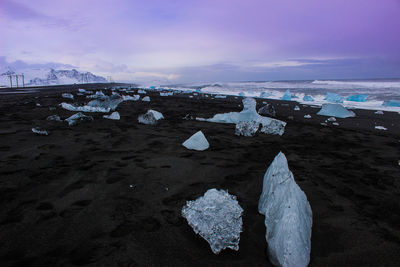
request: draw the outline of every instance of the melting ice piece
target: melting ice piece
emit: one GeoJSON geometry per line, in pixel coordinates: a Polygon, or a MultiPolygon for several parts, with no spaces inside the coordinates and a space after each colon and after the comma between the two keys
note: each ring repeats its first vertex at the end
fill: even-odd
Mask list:
{"type": "Polygon", "coordinates": [[[258,207],[258,211],[265,216],[266,233],[265,235],[268,246],[268,253],[270,261],[276,266],[307,266],[310,260],[311,242],[312,214],[311,208],[305,194],[295,182],[292,172],[289,170],[287,160],[284,154],[281,151],[275,158],[269,167],[264,176],[262,193],[259,200],[258,207]]]}
{"type": "Polygon", "coordinates": [[[149,96],[145,96],[142,100],[142,101],[149,102],[150,101],[150,97],[149,96]]]}
{"type": "Polygon", "coordinates": [[[262,115],[268,116],[270,117],[274,117],[276,116],[276,112],[272,104],[266,104],[265,106],[261,107],[258,111],[259,114],[262,115]]]}
{"type": "Polygon", "coordinates": [[[173,94],[173,92],[160,92],[160,96],[172,96],[173,94]]]}
{"type": "Polygon", "coordinates": [[[120,114],[117,112],[113,112],[112,114],[108,115],[103,115],[103,118],[114,120],[120,120],[120,114]]]}
{"type": "Polygon", "coordinates": [[[110,95],[112,96],[107,96],[90,101],[87,105],[88,106],[96,108],[101,108],[107,110],[115,110],[120,103],[124,101],[124,100],[121,96],[117,95],[110,95]]]}
{"type": "Polygon", "coordinates": [[[339,126],[339,123],[335,122],[333,122],[332,125],[339,126]]]}
{"type": "Polygon", "coordinates": [[[72,94],[68,93],[63,93],[62,96],[63,98],[70,99],[74,99],[74,96],[72,94]]]}
{"type": "Polygon", "coordinates": [[[209,189],[205,194],[194,201],[187,201],[186,205],[182,208],[182,215],[187,221],[194,231],[208,242],[213,253],[217,254],[224,249],[229,248],[233,250],[239,250],[240,233],[242,232],[242,214],[243,210],[240,206],[235,196],[231,195],[226,190],[209,189]]]}
{"type": "Polygon", "coordinates": [[[368,97],[368,95],[366,94],[358,94],[356,95],[352,95],[347,97],[346,99],[347,101],[360,102],[366,102],[366,101],[368,97]]]}
{"type": "Polygon", "coordinates": [[[93,95],[89,95],[85,97],[88,98],[96,98],[96,99],[105,97],[105,95],[102,91],[98,91],[93,95]]]}
{"type": "Polygon", "coordinates": [[[182,145],[188,149],[200,151],[203,151],[209,148],[209,143],[206,138],[202,132],[203,131],[199,131],[194,134],[182,144],[182,145]]]}
{"type": "Polygon", "coordinates": [[[88,121],[92,121],[94,120],[92,116],[87,116],[80,112],[79,112],[75,114],[64,120],[68,122],[69,126],[72,126],[82,122],[88,121]]]}
{"type": "Polygon", "coordinates": [[[309,95],[305,95],[303,98],[303,101],[307,101],[311,102],[315,100],[314,99],[313,97],[309,95]]]}
{"type": "Polygon", "coordinates": [[[347,109],[340,104],[323,104],[321,110],[316,114],[326,116],[331,116],[339,118],[355,117],[355,113],[352,111],[347,110],[347,109]]]}
{"type": "Polygon", "coordinates": [[[232,123],[236,124],[242,121],[256,121],[262,124],[261,132],[268,134],[276,134],[281,135],[284,133],[284,129],[287,123],[285,122],[267,117],[264,117],[258,114],[255,109],[256,107],[256,101],[252,98],[246,98],[242,100],[243,104],[243,110],[240,112],[234,112],[219,114],[214,115],[214,117],[209,119],[200,118],[196,118],[196,120],[220,123],[232,123]]]}
{"type": "Polygon", "coordinates": [[[343,103],[343,99],[342,96],[339,95],[335,93],[327,93],[325,98],[323,99],[326,100],[329,102],[338,103],[343,103]]]}
{"type": "Polygon", "coordinates": [[[295,111],[299,111],[300,109],[300,107],[296,105],[294,108],[295,111]]]}
{"type": "Polygon", "coordinates": [[[47,117],[46,120],[51,121],[62,121],[60,117],[61,116],[55,115],[51,115],[47,117]]]}
{"type": "MultiPolygon", "coordinates": [[[[140,89],[136,92],[139,94],[146,94],[146,91],[145,91],[141,89],[140,89]]],[[[154,87],[154,89],[155,89],[155,88],[154,87]]]]}
{"type": "Polygon", "coordinates": [[[331,121],[332,122],[336,121],[336,118],[335,117],[331,117],[327,119],[327,121],[331,121]]]}
{"type": "Polygon", "coordinates": [[[34,127],[33,129],[32,127],[32,132],[37,134],[40,135],[46,135],[46,136],[50,134],[45,130],[38,127],[34,127]]]}
{"type": "Polygon", "coordinates": [[[156,125],[158,120],[163,119],[165,119],[164,118],[163,114],[157,111],[153,110],[148,110],[146,114],[139,115],[138,119],[139,123],[150,125],[156,125]]]}
{"type": "Polygon", "coordinates": [[[382,115],[385,113],[383,111],[379,110],[374,113],[376,114],[382,115]]]}
{"type": "Polygon", "coordinates": [[[235,133],[235,135],[242,136],[240,135],[247,136],[254,136],[258,130],[260,126],[260,123],[256,121],[241,121],[236,124],[235,133]]]}
{"type": "Polygon", "coordinates": [[[375,126],[375,129],[380,130],[386,130],[388,129],[383,126],[375,126]]]}
{"type": "Polygon", "coordinates": [[[385,106],[400,107],[400,100],[386,100],[388,101],[384,101],[382,105],[385,106]]]}
{"type": "Polygon", "coordinates": [[[291,95],[290,90],[287,90],[283,96],[282,95],[281,100],[291,101],[291,95]]]}
{"type": "Polygon", "coordinates": [[[311,115],[307,114],[303,116],[305,117],[303,118],[310,119],[311,117],[311,115]]]}
{"type": "Polygon", "coordinates": [[[109,108],[97,107],[92,107],[87,105],[83,106],[75,106],[64,102],[60,105],[65,109],[71,111],[89,112],[100,112],[107,113],[111,110],[109,108]]]}
{"type": "Polygon", "coordinates": [[[124,101],[137,101],[141,98],[140,97],[139,95],[132,95],[134,96],[127,95],[123,95],[122,97],[124,101]]]}

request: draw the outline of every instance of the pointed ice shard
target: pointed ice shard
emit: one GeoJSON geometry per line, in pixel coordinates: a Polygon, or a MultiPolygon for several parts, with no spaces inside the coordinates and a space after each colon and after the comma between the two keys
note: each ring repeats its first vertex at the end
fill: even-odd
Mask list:
{"type": "Polygon", "coordinates": [[[235,196],[229,194],[227,191],[214,189],[209,189],[205,194],[194,201],[188,201],[182,209],[182,215],[195,232],[205,239],[209,244],[213,253],[217,254],[222,250],[229,248],[235,250],[239,250],[240,233],[242,232],[242,214],[243,210],[240,206],[235,196]]]}
{"type": "Polygon", "coordinates": [[[139,115],[138,119],[139,123],[151,125],[156,125],[158,120],[163,119],[164,119],[164,116],[160,112],[153,110],[148,110],[146,114],[139,115]]]}
{"type": "Polygon", "coordinates": [[[305,194],[295,182],[292,172],[289,171],[287,160],[284,154],[281,151],[275,158],[269,167],[264,176],[262,193],[259,200],[258,207],[259,212],[265,216],[266,233],[265,237],[268,244],[268,253],[270,261],[276,266],[285,266],[289,267],[296,266],[307,266],[310,260],[311,242],[312,212],[309,203],[305,194]]]}
{"type": "Polygon", "coordinates": [[[291,95],[290,90],[287,90],[283,96],[282,95],[281,100],[291,101],[291,97],[292,99],[291,95]]]}
{"type": "Polygon", "coordinates": [[[209,144],[206,138],[202,132],[203,131],[199,131],[194,134],[182,144],[182,145],[188,149],[200,151],[203,151],[209,148],[209,144]]]}
{"type": "Polygon", "coordinates": [[[320,115],[340,118],[355,117],[355,113],[351,111],[348,110],[340,104],[323,104],[321,110],[316,114],[320,115]]]}
{"type": "Polygon", "coordinates": [[[108,115],[103,115],[103,118],[114,120],[120,120],[120,114],[117,112],[113,112],[112,114],[108,115]]]}

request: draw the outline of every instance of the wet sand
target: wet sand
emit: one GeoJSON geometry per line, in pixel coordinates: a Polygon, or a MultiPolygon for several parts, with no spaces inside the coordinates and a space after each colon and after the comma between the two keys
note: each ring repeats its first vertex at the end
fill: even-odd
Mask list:
{"type": "MultiPolygon", "coordinates": [[[[296,181],[307,196],[313,212],[312,245],[310,266],[397,266],[400,259],[400,114],[387,112],[380,116],[369,110],[355,110],[356,118],[338,119],[339,126],[321,126],[327,117],[315,115],[319,108],[301,106],[301,111],[294,111],[295,102],[273,101],[257,99],[259,109],[264,101],[275,104],[277,118],[288,122],[283,137],[260,134],[252,138],[234,136],[234,125],[203,122],[182,119],[188,114],[197,117],[210,117],[217,113],[241,110],[241,98],[212,99],[199,95],[189,99],[188,94],[160,97],[158,93],[149,93],[152,102],[125,101],[116,108],[122,118],[118,121],[103,119],[101,113],[86,113],[94,117],[94,121],[70,127],[64,122],[46,121],[47,116],[57,114],[64,119],[75,113],[59,108],[58,103],[72,101],[61,98],[61,93],[70,91],[75,94],[77,90],[64,87],[27,94],[0,94],[0,266],[63,266],[78,265],[101,266],[270,266],[266,252],[264,217],[257,212],[258,199],[261,192],[264,173],[278,152],[284,151],[296,181]],[[226,250],[217,255],[213,254],[207,242],[193,232],[179,212],[188,200],[195,199],[211,188],[225,189],[236,196],[244,211],[243,224],[239,251],[226,250]],[[187,150],[180,144],[198,130],[202,130],[211,145],[207,151],[199,152],[187,150]],[[137,117],[150,108],[162,112],[166,118],[156,126],[138,124],[137,117]],[[39,136],[30,131],[37,125],[51,132],[49,136],[39,136]],[[388,127],[387,131],[374,130],[374,124],[388,127]],[[304,119],[304,114],[310,114],[312,119],[304,119]]],[[[85,101],[84,97],[77,97],[77,102],[85,101]]]]}

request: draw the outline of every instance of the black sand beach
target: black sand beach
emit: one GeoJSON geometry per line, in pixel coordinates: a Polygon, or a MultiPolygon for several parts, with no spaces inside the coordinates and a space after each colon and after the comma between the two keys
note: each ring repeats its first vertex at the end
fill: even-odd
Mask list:
{"type": "MultiPolygon", "coordinates": [[[[318,108],[301,106],[300,112],[292,110],[297,103],[257,99],[257,108],[262,107],[262,101],[275,104],[278,119],[288,122],[283,137],[260,134],[254,137],[239,137],[234,135],[234,125],[203,122],[182,119],[188,114],[197,117],[210,117],[217,113],[241,110],[241,98],[212,99],[199,95],[189,99],[187,94],[164,97],[155,92],[149,92],[150,102],[125,101],[116,108],[122,118],[118,121],[103,119],[103,113],[91,113],[95,121],[70,127],[64,122],[46,121],[47,116],[57,114],[64,119],[74,114],[57,106],[62,102],[71,102],[60,97],[63,92],[77,92],[77,88],[62,87],[25,94],[0,94],[0,266],[63,266],[78,265],[101,266],[272,266],[267,259],[264,218],[256,211],[264,174],[277,152],[284,151],[297,183],[306,194],[313,212],[312,245],[310,266],[398,266],[400,261],[400,120],[400,114],[391,112],[378,115],[368,110],[355,110],[356,118],[338,119],[339,126],[319,124],[328,117],[317,116],[318,108]],[[207,242],[193,232],[179,212],[188,200],[195,199],[211,188],[225,189],[238,198],[239,203],[244,210],[243,219],[244,230],[241,236],[239,251],[226,250],[217,255],[213,254],[207,242]],[[187,150],[180,144],[201,129],[211,145],[208,150],[201,152],[187,150]],[[162,112],[166,118],[156,126],[138,124],[137,117],[150,108],[162,112]],[[31,128],[37,125],[51,132],[49,136],[40,136],[32,133],[31,128]],[[375,125],[386,126],[387,131],[374,130],[375,125]],[[312,119],[305,119],[304,114],[310,114],[312,119]]],[[[84,96],[77,96],[78,103],[85,101],[84,96]]]]}

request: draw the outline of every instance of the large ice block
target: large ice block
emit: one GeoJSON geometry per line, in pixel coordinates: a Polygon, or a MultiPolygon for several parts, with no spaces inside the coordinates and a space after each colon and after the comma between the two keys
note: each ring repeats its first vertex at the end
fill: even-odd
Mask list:
{"type": "Polygon", "coordinates": [[[352,111],[348,110],[340,104],[332,104],[328,103],[330,104],[323,104],[321,110],[316,114],[320,115],[332,117],[343,118],[351,117],[355,117],[355,113],[352,111]]]}

